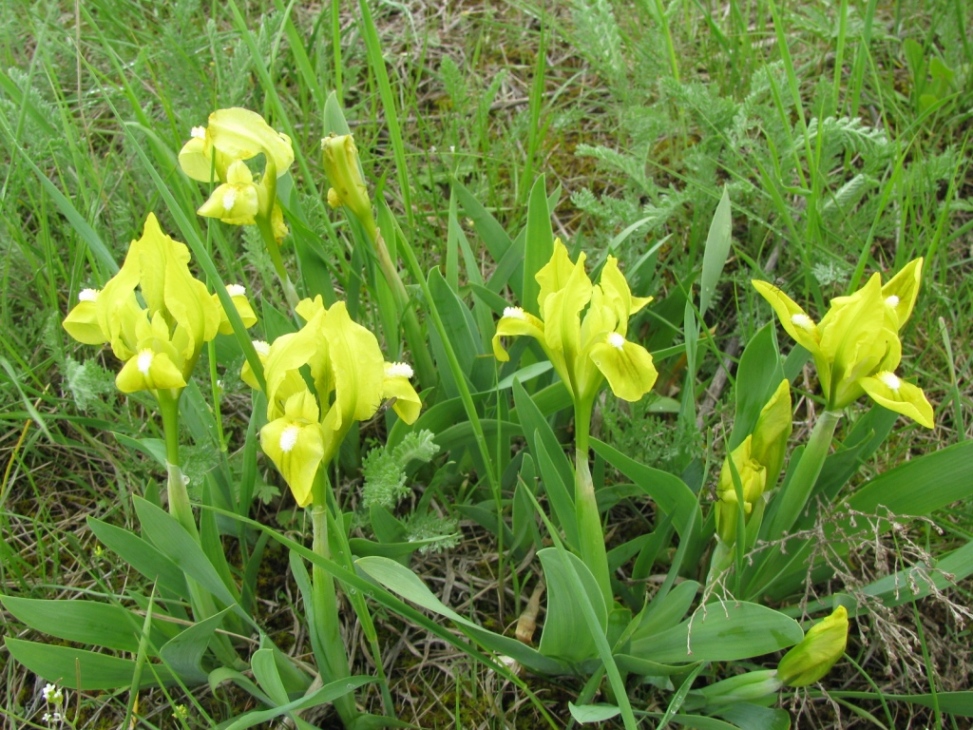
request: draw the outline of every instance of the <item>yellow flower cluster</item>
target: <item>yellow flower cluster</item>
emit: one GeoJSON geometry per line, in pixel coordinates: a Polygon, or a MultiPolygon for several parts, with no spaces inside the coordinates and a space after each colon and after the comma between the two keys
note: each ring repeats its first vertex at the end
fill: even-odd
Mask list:
{"type": "MultiPolygon", "coordinates": [[[[254,343],[264,367],[268,405],[268,422],[260,431],[261,446],[287,481],[299,506],[311,504],[313,485],[319,469],[328,465],[354,422],[370,418],[385,400],[392,400],[392,406],[401,419],[411,424],[418,416],[422,403],[409,381],[413,372],[407,364],[385,362],[375,335],[351,319],[343,302],[338,302],[326,309],[321,298],[302,300],[295,311],[306,322],[299,331],[278,337],[272,344],[254,343]]],[[[255,389],[259,387],[248,366],[244,366],[242,378],[255,389]]]]}
{"type": "Polygon", "coordinates": [[[651,390],[657,377],[651,354],[643,347],[626,338],[629,318],[650,302],[651,298],[633,297],[614,257],[609,256],[598,285],[592,283],[584,269],[585,254],[581,253],[576,263],[571,262],[566,248],[560,240],[555,240],[553,258],[535,274],[541,289],[538,298],[540,319],[518,307],[508,307],[499,321],[492,343],[495,357],[502,362],[510,358],[501,343],[500,337],[528,335],[538,340],[576,403],[590,405],[606,380],[616,396],[629,401],[637,401],[651,390]]]}
{"type": "MultiPolygon", "coordinates": [[[[163,233],[154,214],[149,213],[141,238],[133,240],[120,271],[100,290],[86,289],[79,293],[79,302],[65,318],[63,326],[75,340],[92,345],[109,343],[115,355],[125,363],[116,378],[116,385],[122,392],[176,390],[185,387],[204,344],[221,332],[233,331],[216,295],[208,292],[204,284],[193,277],[188,268],[190,255],[187,247],[163,233]]],[[[245,325],[252,326],[257,320],[241,286],[232,285],[226,288],[245,325]]]]}
{"type": "Polygon", "coordinates": [[[816,323],[803,309],[777,288],[765,281],[752,282],[757,291],[770,303],[788,334],[812,354],[829,410],[839,410],[866,394],[878,404],[908,417],[928,428],[934,427],[932,408],[921,389],[900,379],[895,373],[901,359],[902,348],[898,333],[911,315],[919,291],[922,258],[912,261],[883,286],[879,273],[874,274],[862,289],[849,296],[835,298],[820,323],[816,323]]]}
{"type": "Polygon", "coordinates": [[[295,158],[290,137],[276,131],[257,113],[243,108],[227,108],[210,113],[207,127],[193,127],[190,139],[179,153],[179,165],[190,178],[203,182],[220,182],[209,198],[197,211],[200,216],[215,218],[232,225],[254,225],[261,217],[270,223],[275,238],[279,243],[288,233],[280,206],[276,200],[276,180],[287,172],[295,158]],[[256,180],[246,162],[262,154],[264,158],[264,171],[256,180]]]}

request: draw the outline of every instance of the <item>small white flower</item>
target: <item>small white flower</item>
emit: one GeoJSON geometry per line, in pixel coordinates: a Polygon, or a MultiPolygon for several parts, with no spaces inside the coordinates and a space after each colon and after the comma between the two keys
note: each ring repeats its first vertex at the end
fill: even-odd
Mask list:
{"type": "Polygon", "coordinates": [[[206,135],[206,131],[205,127],[199,126],[194,126],[191,130],[191,137],[201,139],[205,139],[206,135]]]}
{"type": "Polygon", "coordinates": [[[246,289],[244,286],[237,284],[230,284],[226,286],[227,293],[232,297],[239,296],[244,296],[246,293],[246,289]]]}
{"type": "Polygon", "coordinates": [[[95,302],[99,293],[99,290],[90,288],[87,288],[80,291],[78,295],[78,300],[81,302],[95,302]]]}
{"type": "Polygon", "coordinates": [[[45,701],[50,704],[60,705],[63,700],[63,693],[56,685],[49,683],[45,685],[42,691],[45,701]]]}
{"type": "Polygon", "coordinates": [[[503,316],[516,319],[526,319],[525,314],[523,309],[519,307],[506,307],[503,312],[503,316]]]}
{"type": "Polygon", "coordinates": [[[900,301],[899,297],[895,295],[891,295],[885,299],[886,306],[893,308],[897,307],[900,301]]]}

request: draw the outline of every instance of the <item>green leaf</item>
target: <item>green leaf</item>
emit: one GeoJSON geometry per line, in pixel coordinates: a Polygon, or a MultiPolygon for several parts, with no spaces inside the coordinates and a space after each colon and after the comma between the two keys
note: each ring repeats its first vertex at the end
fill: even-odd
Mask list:
{"type": "Polygon", "coordinates": [[[973,495],[973,441],[966,441],[907,462],[873,479],[848,499],[848,505],[856,510],[872,514],[881,505],[895,514],[914,515],[925,515],[954,502],[973,495]]]}
{"type": "Polygon", "coordinates": [[[550,261],[554,248],[553,244],[554,238],[546,193],[545,176],[541,175],[533,184],[528,202],[527,223],[524,247],[524,262],[522,296],[520,300],[524,309],[537,316],[541,315],[537,301],[540,287],[535,278],[538,271],[550,261]]]}
{"type": "Polygon", "coordinates": [[[627,477],[647,495],[654,500],[663,513],[672,517],[673,524],[683,540],[687,540],[691,537],[686,533],[699,510],[696,496],[682,480],[675,476],[666,472],[642,465],[607,444],[596,439],[591,439],[591,445],[595,452],[627,477]]]}
{"type": "MultiPolygon", "coordinates": [[[[133,500],[144,533],[147,539],[166,554],[180,569],[193,578],[205,589],[225,605],[238,608],[236,600],[200,547],[176,519],[161,509],[139,497],[135,496],[133,500]]],[[[249,619],[241,609],[239,613],[249,619]]]]}
{"type": "Polygon", "coordinates": [[[458,628],[486,649],[512,658],[528,669],[546,674],[562,674],[568,672],[567,664],[544,656],[537,651],[514,639],[486,630],[460,615],[441,602],[411,570],[392,560],[381,557],[365,557],[355,561],[356,567],[381,585],[406,599],[454,622],[458,628]]]}
{"type": "Polygon", "coordinates": [[[884,693],[880,695],[870,692],[855,692],[835,691],[829,693],[834,697],[844,699],[865,699],[875,701],[884,700],[894,702],[902,702],[919,705],[930,708],[938,708],[941,712],[962,717],[973,717],[973,691],[938,692],[934,695],[930,694],[895,695],[884,693]]]}
{"type": "MultiPolygon", "coordinates": [[[[433,267],[429,272],[428,281],[434,305],[439,312],[448,338],[463,372],[476,391],[486,387],[490,381],[483,379],[488,375],[491,380],[494,368],[492,360],[485,357],[486,353],[481,348],[481,339],[471,312],[448,285],[437,267],[433,267]]],[[[448,397],[456,397],[459,391],[452,379],[452,375],[439,334],[434,329],[429,332],[430,342],[434,352],[445,392],[448,397]]]]}
{"type": "Polygon", "coordinates": [[[686,614],[696,597],[701,584],[694,581],[685,581],[678,584],[661,599],[656,599],[648,603],[636,620],[640,623],[632,636],[633,641],[660,633],[677,625],[686,614]]]}
{"type": "Polygon", "coordinates": [[[770,708],[748,703],[738,703],[720,710],[716,714],[744,730],[789,730],[791,723],[789,714],[784,710],[777,708],[770,708]]]}
{"type": "Polygon", "coordinates": [[[734,424],[728,446],[730,451],[736,448],[754,429],[761,410],[784,378],[783,370],[775,335],[775,322],[770,322],[759,330],[748,343],[740,359],[735,386],[735,409],[734,424]]]}
{"type": "MultiPolygon", "coordinates": [[[[470,191],[457,181],[453,179],[452,186],[465,213],[472,221],[476,230],[494,261],[499,262],[504,256],[513,244],[509,236],[497,220],[476,198],[470,191]]],[[[514,293],[521,300],[519,282],[515,282],[514,293]]]]}
{"type": "Polygon", "coordinates": [[[598,655],[592,631],[597,627],[589,627],[584,616],[577,608],[578,597],[575,588],[576,582],[569,574],[570,567],[564,561],[570,561],[595,612],[599,628],[603,634],[607,627],[607,612],[602,594],[592,573],[578,557],[565,551],[561,552],[554,548],[545,548],[536,553],[543,567],[547,589],[547,609],[539,649],[542,654],[576,666],[598,655]]]}
{"type": "Polygon", "coordinates": [[[673,628],[631,642],[630,654],[663,664],[732,661],[761,656],[796,644],[805,636],[797,622],[775,610],[752,603],[714,602],[698,609],[690,618],[673,628]]]}
{"type": "Polygon", "coordinates": [[[514,399],[519,417],[531,452],[537,461],[538,471],[560,527],[564,531],[565,539],[569,546],[577,547],[579,538],[573,499],[574,477],[572,467],[548,422],[521,384],[516,381],[513,388],[514,399]]]}
{"type": "MultiPolygon", "coordinates": [[[[12,657],[46,681],[84,691],[97,690],[109,690],[130,687],[136,668],[136,662],[90,651],[61,646],[55,646],[6,637],[4,642],[12,657]]],[[[176,680],[173,674],[164,666],[153,664],[146,667],[151,671],[144,671],[139,687],[155,686],[160,683],[171,684],[176,680]]]]}
{"type": "MultiPolygon", "coordinates": [[[[14,617],[32,629],[63,640],[134,653],[138,650],[143,621],[142,617],[119,606],[83,600],[43,600],[3,596],[0,602],[14,617]]],[[[171,634],[167,635],[154,625],[150,640],[156,649],[170,639],[171,634]]]]}
{"type": "Polygon", "coordinates": [[[203,657],[216,630],[220,628],[230,609],[226,609],[189,627],[161,647],[159,654],[163,662],[186,684],[191,686],[205,683],[209,675],[203,666],[203,657]]]}
{"type": "Polygon", "coordinates": [[[89,516],[86,521],[89,528],[103,545],[115,553],[133,568],[151,581],[157,582],[160,587],[175,595],[188,600],[189,595],[184,572],[172,561],[146,540],[124,529],[106,523],[89,516]]]}
{"type": "Polygon", "coordinates": [[[702,266],[700,300],[700,316],[704,315],[710,305],[729,253],[732,241],[732,226],[731,209],[728,189],[725,185],[722,195],[713,217],[705,245],[702,266]]]}
{"type": "Polygon", "coordinates": [[[276,718],[289,713],[330,703],[368,683],[376,682],[375,678],[364,676],[354,676],[332,682],[326,685],[309,695],[265,710],[246,713],[227,726],[224,730],[242,730],[266,723],[276,718]]]}
{"type": "Polygon", "coordinates": [[[570,713],[575,721],[583,724],[590,723],[604,722],[618,716],[621,711],[617,706],[606,704],[582,705],[576,705],[569,701],[568,705],[570,713]]]}

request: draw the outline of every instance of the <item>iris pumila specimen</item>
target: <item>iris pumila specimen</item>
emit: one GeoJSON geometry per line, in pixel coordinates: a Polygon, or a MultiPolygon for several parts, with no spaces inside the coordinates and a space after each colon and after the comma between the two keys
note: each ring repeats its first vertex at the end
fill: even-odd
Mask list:
{"type": "Polygon", "coordinates": [[[291,304],[296,304],[297,298],[284,266],[279,247],[288,232],[277,196],[277,180],[287,173],[294,160],[293,148],[289,136],[275,130],[257,113],[243,108],[226,108],[211,113],[206,127],[192,127],[190,139],[179,152],[179,163],[186,175],[200,182],[219,183],[205,203],[197,211],[199,215],[217,219],[232,225],[256,225],[266,245],[277,275],[291,304]],[[264,169],[255,176],[250,166],[261,155],[264,169]]]}
{"type": "Polygon", "coordinates": [[[883,286],[879,273],[875,273],[861,289],[852,295],[834,298],[825,316],[818,324],[798,305],[779,289],[764,281],[754,281],[753,286],[770,303],[788,334],[812,354],[828,411],[838,411],[866,394],[877,403],[909,418],[928,428],[934,427],[932,408],[921,389],[901,379],[895,372],[901,362],[902,348],[898,333],[911,316],[919,292],[922,264],[922,258],[912,261],[883,286]]]}
{"type": "Polygon", "coordinates": [[[552,259],[535,274],[540,288],[538,299],[539,318],[519,307],[506,307],[493,338],[493,351],[499,361],[510,359],[502,344],[501,337],[530,336],[538,341],[570,394],[575,410],[576,458],[575,507],[580,539],[580,555],[597,580],[609,609],[613,603],[604,539],[587,458],[591,414],[595,400],[606,383],[615,395],[627,401],[637,401],[650,391],[658,377],[651,354],[642,346],[627,338],[629,319],[651,301],[651,297],[634,297],[614,257],[609,256],[596,286],[584,271],[585,254],[581,253],[576,263],[571,261],[566,248],[560,240],[555,240],[552,259]]]}
{"type": "Polygon", "coordinates": [[[912,314],[920,288],[922,258],[911,261],[883,286],[879,273],[874,274],[862,288],[853,294],[832,299],[828,310],[820,322],[816,322],[797,304],[779,289],[764,281],[753,281],[754,287],[771,305],[784,328],[795,341],[809,351],[814,359],[825,407],[813,429],[796,471],[779,496],[766,538],[775,540],[793,525],[804,508],[819,475],[842,410],[865,395],[886,408],[903,415],[928,428],[934,427],[933,410],[922,390],[895,374],[901,362],[902,348],[899,333],[912,314]]]}
{"type": "MultiPolygon", "coordinates": [[[[196,531],[183,481],[179,472],[178,401],[191,376],[204,344],[214,339],[218,332],[230,332],[230,325],[216,295],[209,293],[204,283],[194,278],[189,269],[190,255],[187,246],[163,233],[154,214],[149,213],[142,236],[132,242],[121,268],[100,290],[86,289],[79,294],[79,301],[62,323],[69,334],[82,343],[95,345],[109,343],[115,356],[124,363],[116,378],[116,386],[125,393],[147,390],[158,400],[163,419],[170,473],[168,482],[170,510],[193,535],[196,531]]],[[[232,284],[227,290],[245,326],[251,327],[257,319],[242,287],[232,284]]]]}
{"type": "MultiPolygon", "coordinates": [[[[254,345],[263,364],[266,386],[268,423],[260,430],[261,447],[283,476],[300,507],[310,507],[314,552],[330,560],[329,525],[339,545],[346,541],[339,508],[332,493],[327,468],[355,422],[372,417],[384,401],[390,401],[398,416],[411,425],[418,417],[422,402],[410,382],[411,368],[405,364],[385,362],[375,335],[351,319],[343,301],[325,309],[321,298],[301,300],[295,311],[306,322],[299,331],[278,337],[271,345],[260,343],[254,345]]],[[[315,564],[312,568],[313,592],[308,617],[319,670],[325,682],[343,679],[351,675],[339,628],[340,624],[335,586],[330,574],[315,564]]],[[[360,596],[350,597],[376,656],[380,656],[376,635],[360,596]]],[[[334,703],[346,727],[351,727],[358,715],[352,695],[345,695],[334,703]]],[[[249,368],[245,366],[242,378],[255,388],[259,387],[249,368]]],[[[347,568],[354,569],[346,542],[341,552],[347,568]]]]}
{"type": "MultiPolygon", "coordinates": [[[[315,484],[335,455],[342,441],[355,422],[370,418],[385,400],[393,400],[392,407],[401,419],[411,424],[418,416],[422,402],[410,382],[411,368],[404,363],[385,363],[377,339],[370,331],[351,320],[343,301],[325,309],[321,297],[301,301],[295,311],[306,322],[300,331],[278,337],[270,346],[256,345],[263,364],[267,387],[267,423],[260,431],[262,448],[284,477],[299,505],[303,507],[314,501],[315,484]],[[302,370],[308,373],[314,389],[302,375],[302,370]]],[[[246,367],[243,377],[252,387],[258,385],[246,367]]]]}

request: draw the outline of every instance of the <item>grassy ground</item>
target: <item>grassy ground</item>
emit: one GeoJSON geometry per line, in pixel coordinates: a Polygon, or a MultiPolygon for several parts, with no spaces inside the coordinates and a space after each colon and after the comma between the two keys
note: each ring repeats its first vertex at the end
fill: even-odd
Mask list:
{"type": "MultiPolygon", "coordinates": [[[[114,390],[112,356],[75,345],[60,327],[71,293],[91,284],[90,225],[118,261],[150,209],[170,223],[145,164],[150,159],[180,199],[199,194],[175,166],[175,152],[213,108],[241,105],[287,120],[299,154],[293,176],[311,220],[321,227],[337,260],[345,253],[329,225],[317,150],[325,95],[338,88],[368,174],[384,177],[385,193],[404,218],[428,268],[445,258],[451,177],[465,185],[510,230],[520,229],[531,184],[540,173],[561,198],[553,213],[555,232],[596,259],[612,251],[636,280],[635,291],[662,296],[693,284],[710,220],[725,185],[733,201],[734,247],[710,317],[715,351],[699,365],[699,419],[678,429],[658,414],[665,397],[679,397],[684,363],[666,362],[654,400],[625,411],[607,403],[599,433],[635,459],[679,472],[713,445],[715,465],[728,405],[720,362],[731,366],[749,337],[771,317],[747,281],[767,277],[820,313],[830,297],[856,289],[873,270],[893,271],[917,255],[927,257],[921,302],[904,338],[906,376],[922,383],[937,412],[937,428],[929,434],[906,424],[866,468],[878,472],[916,455],[973,437],[973,215],[969,158],[973,89],[973,15],[961,0],[773,4],[767,0],[687,3],[637,2],[372,2],[405,146],[396,151],[353,3],[344,3],[336,19],[326,5],[180,1],[168,3],[84,1],[0,4],[0,247],[0,469],[0,592],[39,597],[123,593],[140,578],[119,573],[85,526],[88,515],[132,527],[129,496],[160,477],[151,461],[129,449],[130,439],[157,435],[147,397],[120,397],[114,390]],[[57,194],[66,195],[81,219],[67,217],[57,194]]],[[[517,689],[396,616],[379,616],[392,687],[402,719],[422,727],[534,727],[543,721],[517,689]]],[[[967,689],[973,680],[969,633],[949,605],[973,605],[968,580],[945,597],[889,617],[917,637],[913,646],[875,620],[848,647],[860,668],[845,666],[829,687],[903,693],[967,689]]],[[[452,552],[419,560],[416,569],[457,610],[499,630],[511,628],[528,593],[497,591],[498,546],[468,519],[452,552]]],[[[815,691],[784,699],[799,727],[961,727],[934,711],[830,699],[815,691]]],[[[260,242],[233,228],[215,240],[215,259],[235,277],[279,300],[260,242]]],[[[25,727],[39,705],[36,680],[0,650],[0,713],[9,727],[25,727]]],[[[284,575],[287,556],[268,556],[261,616],[280,638],[295,633],[295,586],[284,575]]],[[[916,527],[912,540],[931,553],[971,537],[973,522],[967,501],[916,527]]],[[[72,696],[79,727],[115,727],[124,713],[124,697],[72,696]]],[[[239,448],[249,415],[250,396],[240,384],[226,382],[224,413],[230,454],[239,448]]],[[[532,688],[562,723],[581,685],[531,680],[532,688]]],[[[198,702],[217,720],[245,709],[246,697],[201,689],[198,702]]],[[[141,698],[148,722],[169,728],[175,703],[156,691],[141,698]]],[[[254,517],[290,527],[287,494],[256,504],[254,517]]],[[[369,665],[359,629],[346,627],[358,663],[369,665]]],[[[862,549],[862,579],[870,561],[894,560],[895,553],[862,549]]],[[[209,456],[191,453],[189,473],[206,471],[209,456]]],[[[654,320],[641,333],[650,341],[670,324],[654,320]]],[[[0,612],[5,635],[22,635],[25,630],[0,612]]],[[[527,591],[534,567],[523,564],[516,585],[527,591]]],[[[622,526],[638,530],[637,514],[622,526]]],[[[653,710],[650,689],[638,689],[653,710]]]]}

